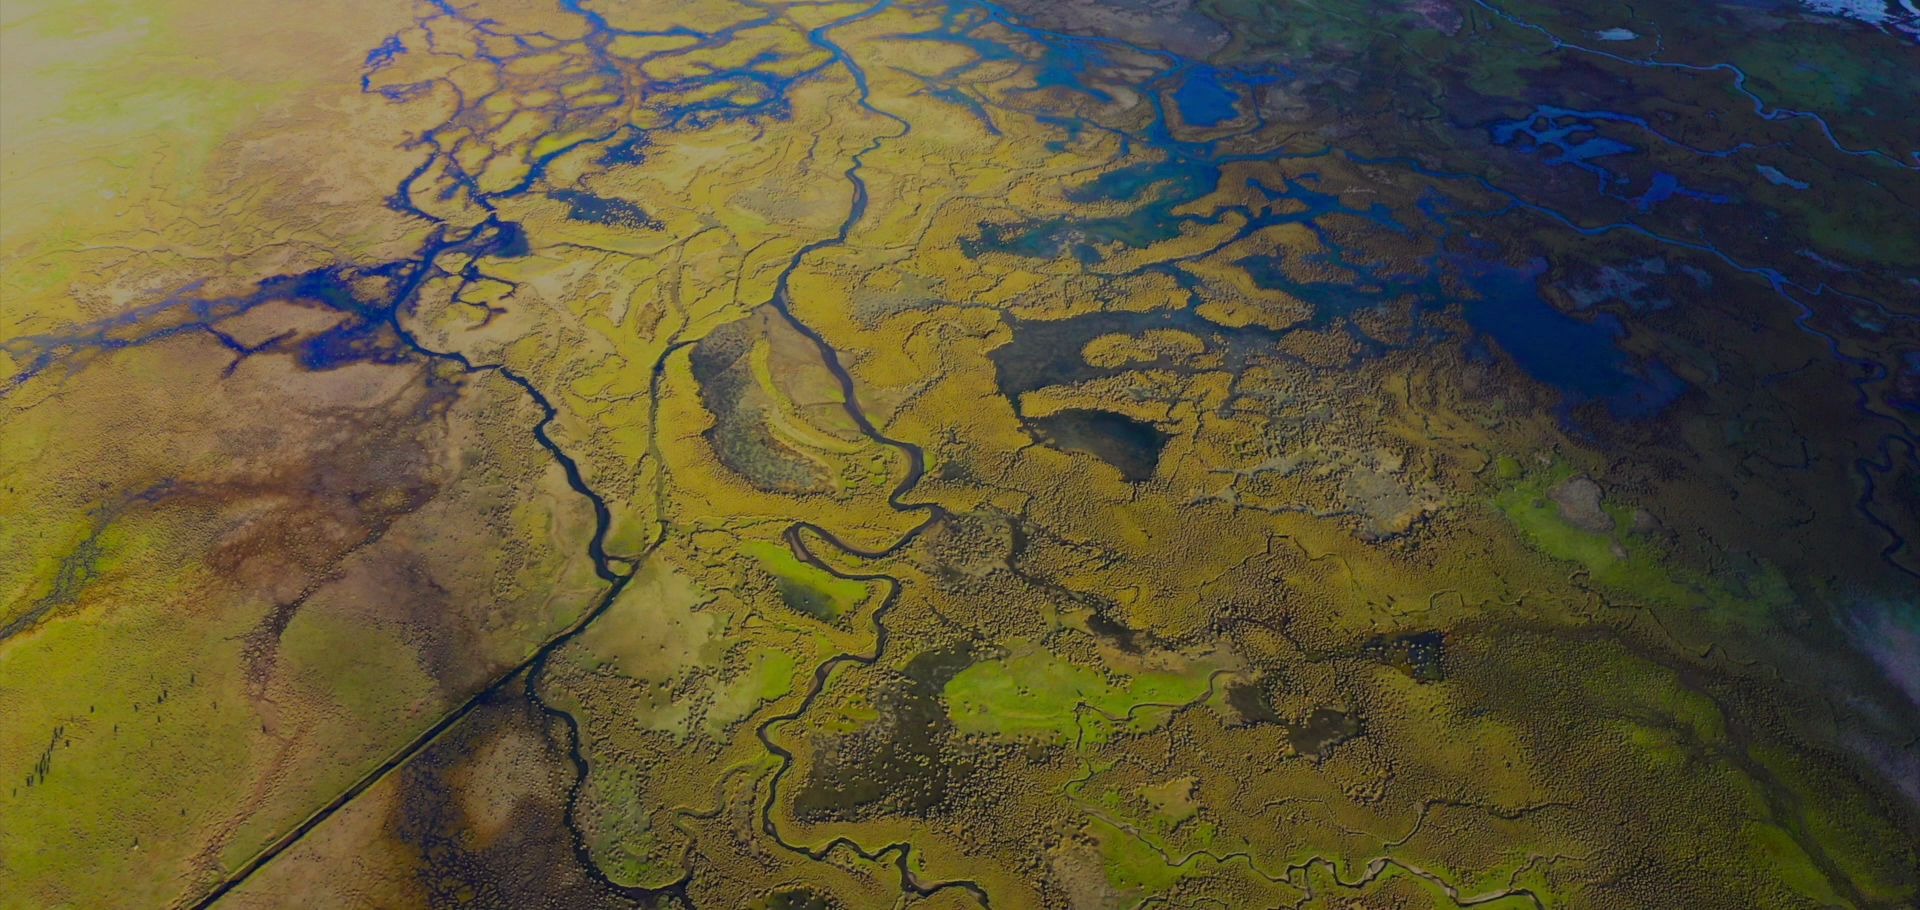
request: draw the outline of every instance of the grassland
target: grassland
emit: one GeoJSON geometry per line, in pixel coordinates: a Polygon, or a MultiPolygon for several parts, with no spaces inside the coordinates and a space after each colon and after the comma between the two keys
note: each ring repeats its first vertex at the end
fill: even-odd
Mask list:
{"type": "Polygon", "coordinates": [[[1903,908],[1920,889],[1914,557],[1913,401],[1920,399],[1907,244],[1838,222],[1818,195],[1881,225],[1911,214],[1920,194],[1880,111],[1820,100],[1892,87],[1872,30],[1659,3],[1625,25],[1523,6],[1175,4],[1171,6],[694,3],[199,10],[160,3],[7,10],[0,409],[0,906],[1487,907],[1903,908]],[[1610,28],[1690,37],[1755,74],[1736,92],[1720,67],[1660,67],[1544,39],[1610,28]],[[1787,86],[1775,58],[1789,44],[1830,65],[1822,83],[1787,86]],[[1600,187],[1553,142],[1603,137],[1600,187]],[[1701,24],[1724,13],[1757,37],[1728,43],[1701,24]],[[1768,178],[1759,165],[1823,180],[1817,195],[1768,178]],[[1755,221],[1806,251],[1781,257],[1755,221]]]}

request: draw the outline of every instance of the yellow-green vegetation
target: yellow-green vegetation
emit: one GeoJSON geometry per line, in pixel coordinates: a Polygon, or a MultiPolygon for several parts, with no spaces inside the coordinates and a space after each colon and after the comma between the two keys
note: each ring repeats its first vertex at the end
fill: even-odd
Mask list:
{"type": "Polygon", "coordinates": [[[1770,612],[1782,612],[1794,603],[1793,591],[1777,566],[1760,564],[1730,583],[1672,562],[1665,548],[1649,536],[1650,529],[1635,529],[1636,520],[1649,523],[1654,519],[1617,502],[1603,502],[1585,525],[1569,517],[1570,507],[1554,499],[1573,485],[1593,483],[1565,464],[1555,464],[1523,478],[1513,478],[1512,461],[1502,463],[1499,477],[1518,481],[1495,497],[1495,503],[1532,545],[1551,557],[1577,564],[1595,581],[1622,599],[1646,605],[1664,605],[1707,614],[1713,624],[1741,623],[1763,626],[1770,612]]]}
{"type": "Polygon", "coordinates": [[[1192,861],[1176,866],[1145,842],[1114,826],[1096,821],[1090,824],[1090,831],[1098,842],[1110,885],[1123,892],[1136,891],[1152,894],[1165,891],[1169,886],[1190,874],[1201,874],[1200,862],[1192,861]]]}
{"type": "Polygon", "coordinates": [[[1040,646],[1014,644],[1020,650],[1012,656],[979,662],[960,672],[945,685],[944,694],[956,725],[963,731],[1098,744],[1111,736],[1114,729],[1141,732],[1163,724],[1169,711],[1189,705],[1206,694],[1210,677],[1203,667],[1187,673],[1148,672],[1116,679],[1103,669],[1072,663],[1040,646]]]}
{"type": "Polygon", "coordinates": [[[856,610],[869,594],[869,585],[860,581],[841,578],[814,566],[800,561],[789,548],[768,542],[750,541],[741,546],[742,551],[757,560],[760,566],[774,578],[776,588],[782,601],[794,611],[831,623],[856,610]]]}
{"type": "Polygon", "coordinates": [[[1889,240],[1920,198],[1908,152],[1907,19],[1656,1],[1617,16],[1590,4],[1129,2],[332,2],[227,8],[154,0],[24,3],[0,21],[0,908],[216,907],[1298,908],[1907,908],[1920,896],[1920,696],[1914,445],[1920,370],[1906,244],[1889,240]]]}
{"type": "Polygon", "coordinates": [[[709,732],[718,735],[737,722],[749,716],[764,703],[774,701],[791,693],[796,683],[798,658],[788,651],[768,648],[750,650],[744,659],[744,669],[726,683],[726,688],[717,695],[705,718],[709,732]]]}

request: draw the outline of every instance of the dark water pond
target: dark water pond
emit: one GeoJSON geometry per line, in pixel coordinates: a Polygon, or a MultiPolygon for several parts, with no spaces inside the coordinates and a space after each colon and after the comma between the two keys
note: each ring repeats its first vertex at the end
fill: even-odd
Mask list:
{"type": "Polygon", "coordinates": [[[1162,450],[1170,436],[1151,424],[1108,411],[1071,409],[1028,421],[1029,427],[1041,441],[1056,448],[1090,454],[1115,467],[1129,482],[1141,482],[1152,478],[1162,450]]]}

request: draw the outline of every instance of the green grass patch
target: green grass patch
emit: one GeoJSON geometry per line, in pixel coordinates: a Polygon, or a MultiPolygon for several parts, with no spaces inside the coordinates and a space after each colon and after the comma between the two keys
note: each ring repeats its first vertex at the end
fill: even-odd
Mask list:
{"type": "Polygon", "coordinates": [[[1172,706],[1189,703],[1207,693],[1208,674],[1150,673],[1116,679],[1099,670],[1068,662],[1042,649],[1019,655],[976,663],[954,677],[944,689],[950,713],[957,727],[963,731],[1066,742],[1081,736],[1092,743],[1106,740],[1115,726],[1132,730],[1150,730],[1166,720],[1172,706]],[[1082,725],[1080,709],[1082,705],[1103,716],[1082,725]],[[1102,722],[1106,718],[1117,718],[1118,724],[1102,722]]]}
{"type": "Polygon", "coordinates": [[[1194,862],[1179,866],[1172,865],[1150,845],[1129,833],[1097,818],[1089,822],[1098,840],[1108,880],[1117,889],[1124,891],[1135,889],[1147,894],[1160,893],[1196,871],[1194,862]]]}
{"type": "Polygon", "coordinates": [[[853,611],[867,598],[870,589],[866,583],[841,578],[801,561],[787,548],[770,542],[754,541],[743,544],[743,550],[758,561],[765,570],[774,577],[776,588],[787,605],[796,611],[823,621],[833,622],[853,611]]]}
{"type": "Polygon", "coordinates": [[[783,697],[793,691],[798,658],[788,650],[773,648],[761,648],[750,652],[746,669],[733,678],[726,681],[717,692],[705,718],[705,725],[709,732],[717,736],[731,725],[748,716],[762,704],[783,697]]]}
{"type": "MultiPolygon", "coordinates": [[[[1572,466],[1559,464],[1521,480],[1495,496],[1495,505],[1536,549],[1553,558],[1577,564],[1599,585],[1632,601],[1706,611],[1716,617],[1737,622],[1763,619],[1771,609],[1791,606],[1793,595],[1783,576],[1772,566],[1764,566],[1758,575],[1743,580],[1742,590],[1736,590],[1697,570],[1667,564],[1661,545],[1630,532],[1598,533],[1576,527],[1566,521],[1548,492],[1575,474],[1572,466]]],[[[1629,526],[1629,508],[1614,501],[1602,503],[1618,529],[1629,526]]]]}

